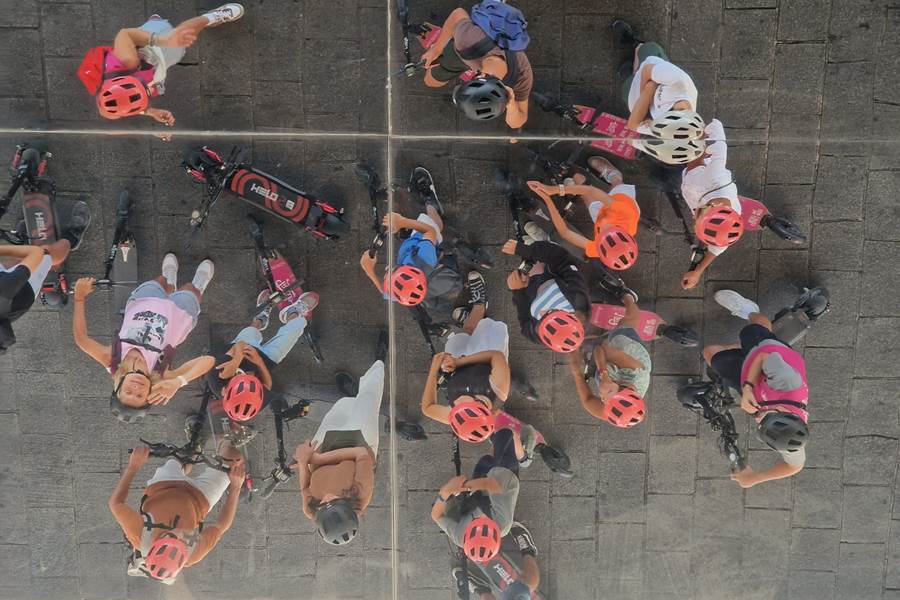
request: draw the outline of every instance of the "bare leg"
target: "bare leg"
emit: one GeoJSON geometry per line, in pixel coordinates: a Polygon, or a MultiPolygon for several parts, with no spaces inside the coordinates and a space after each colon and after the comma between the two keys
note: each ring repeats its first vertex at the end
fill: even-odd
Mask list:
{"type": "Polygon", "coordinates": [[[69,253],[71,246],[70,241],[63,239],[45,246],[44,247],[49,253],[53,266],[57,266],[63,263],[66,259],[69,253]]]}
{"type": "Polygon", "coordinates": [[[426,70],[424,77],[424,82],[427,87],[433,88],[437,88],[445,86],[450,82],[446,81],[440,81],[434,78],[431,74],[430,70],[426,70]]]}
{"type": "Polygon", "coordinates": [[[485,317],[486,312],[484,304],[475,304],[471,310],[463,325],[464,332],[471,335],[479,322],[485,317]]]}
{"type": "Polygon", "coordinates": [[[202,301],[202,294],[199,289],[195,287],[192,283],[187,283],[179,288],[179,291],[189,291],[193,293],[197,298],[198,302],[202,301]]]}
{"type": "Polygon", "coordinates": [[[630,294],[623,295],[623,303],[625,307],[625,315],[618,325],[618,327],[629,327],[634,329],[638,329],[640,325],[641,317],[639,308],[630,294]]]}
{"type": "Polygon", "coordinates": [[[166,294],[170,294],[174,292],[174,286],[170,285],[164,277],[161,275],[153,279],[162,286],[166,294]]]}
{"type": "Polygon", "coordinates": [[[764,315],[760,313],[751,313],[748,318],[748,321],[751,323],[760,325],[771,331],[773,327],[772,322],[764,315]]]}
{"type": "Polygon", "coordinates": [[[735,344],[727,345],[710,345],[703,348],[703,357],[707,365],[711,365],[711,363],[713,356],[722,351],[733,349],[740,349],[741,347],[740,342],[735,344]]]}
{"type": "Polygon", "coordinates": [[[444,225],[442,219],[436,209],[433,205],[426,205],[426,213],[437,225],[439,230],[443,231],[444,225]]]}
{"type": "Polygon", "coordinates": [[[197,34],[204,29],[209,25],[209,20],[204,16],[197,16],[182,22],[176,27],[181,28],[189,28],[193,29],[197,34]]]}

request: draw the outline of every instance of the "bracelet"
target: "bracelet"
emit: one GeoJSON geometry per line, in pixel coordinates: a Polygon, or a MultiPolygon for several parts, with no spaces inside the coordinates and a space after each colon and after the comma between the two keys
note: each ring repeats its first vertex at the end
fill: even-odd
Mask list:
{"type": "Polygon", "coordinates": [[[558,185],[559,193],[561,196],[565,196],[566,194],[565,188],[565,184],[560,184],[558,185]]]}
{"type": "Polygon", "coordinates": [[[745,381],[742,383],[742,387],[745,386],[749,385],[753,390],[755,387],[753,383],[749,381],[745,381]]]}
{"type": "Polygon", "coordinates": [[[188,384],[188,380],[184,377],[180,375],[176,377],[176,380],[180,382],[180,387],[184,387],[188,384]]]}

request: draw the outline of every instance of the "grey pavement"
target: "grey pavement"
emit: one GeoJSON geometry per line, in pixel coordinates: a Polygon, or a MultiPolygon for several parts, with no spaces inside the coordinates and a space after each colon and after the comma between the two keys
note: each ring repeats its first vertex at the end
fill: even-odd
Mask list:
{"type": "MultiPolygon", "coordinates": [[[[221,136],[177,135],[169,144],[147,134],[148,122],[121,123],[134,135],[44,133],[53,155],[50,166],[62,199],[85,198],[95,212],[90,234],[69,262],[70,274],[98,274],[110,239],[114,201],[124,186],[137,198],[136,225],[142,278],[155,277],[163,254],[173,249],[181,259],[183,282],[207,254],[218,264],[198,327],[178,352],[181,360],[226,343],[242,326],[261,283],[241,221],[246,206],[224,197],[189,250],[187,218],[201,193],[177,167],[183,150],[203,142],[224,150],[238,142],[251,146],[257,166],[346,206],[354,228],[338,243],[321,242],[274,221],[267,224],[270,237],[323,300],[313,319],[327,362],[318,366],[300,344],[278,371],[298,396],[320,397],[339,367],[360,374],[370,365],[377,331],[389,323],[388,309],[358,269],[358,257],[371,238],[368,199],[351,168],[361,160],[404,176],[417,163],[432,170],[451,226],[492,250],[498,264],[487,276],[491,316],[511,324],[511,365],[536,385],[539,401],[515,399],[509,407],[570,454],[577,477],[561,480],[538,461],[524,472],[517,516],[536,536],[544,597],[561,600],[654,598],[839,599],[900,598],[900,511],[895,506],[900,428],[900,374],[895,356],[900,348],[900,163],[900,3],[895,0],[518,0],[530,21],[536,89],[623,115],[614,69],[625,57],[614,48],[608,25],[615,16],[626,17],[692,75],[700,90],[699,111],[723,120],[729,137],[729,163],[741,191],[804,227],[810,242],[795,247],[766,232],[749,235],[715,264],[697,290],[683,291],[678,283],[689,259],[678,222],[640,163],[619,164],[637,188],[642,211],[663,223],[662,236],[640,232],[641,259],[625,276],[647,307],[697,329],[708,342],[734,342],[741,323],[712,302],[715,290],[732,287],[755,299],[770,313],[795,297],[797,285],[820,284],[831,290],[833,308],[803,342],[811,386],[811,433],[807,467],[795,477],[743,490],[728,478],[728,465],[706,424],[676,405],[676,385],[701,373],[699,356],[663,340],[654,345],[648,419],[632,431],[615,430],[581,411],[565,362],[521,338],[504,278],[512,264],[498,250],[512,234],[509,213],[491,181],[499,164],[528,175],[520,148],[504,141],[475,142],[465,135],[504,133],[500,124],[475,125],[454,112],[447,90],[426,90],[418,78],[393,79],[390,124],[384,74],[402,63],[396,23],[389,62],[386,57],[388,6],[380,0],[248,1],[244,20],[205,33],[170,76],[160,106],[174,111],[178,129],[232,132],[221,136]],[[309,132],[363,133],[369,137],[317,138],[309,132]],[[434,134],[461,136],[456,140],[410,139],[434,134]]],[[[180,440],[183,419],[199,402],[194,384],[138,427],[120,425],[107,414],[108,379],[71,341],[71,305],[59,310],[37,306],[15,325],[20,342],[0,363],[0,599],[287,598],[451,598],[449,545],[428,517],[436,491],[453,473],[450,432],[426,422],[427,442],[382,441],[375,496],[356,541],[337,550],[324,545],[303,516],[295,481],[267,500],[241,505],[234,525],[214,551],[171,587],[125,575],[125,544],[105,504],[137,438],[180,440]]],[[[13,129],[106,130],[73,72],[88,46],[110,42],[120,26],[137,26],[155,11],[176,22],[214,4],[209,2],[0,0],[0,154],[37,135],[13,129]]],[[[415,419],[430,356],[407,312],[392,309],[394,378],[387,382],[399,415],[415,419]]],[[[88,299],[91,334],[109,340],[115,313],[104,291],[88,299]]],[[[764,469],[774,459],[752,435],[750,419],[735,415],[752,465],[764,469]]],[[[276,450],[268,424],[250,449],[253,469],[265,473],[276,450]]],[[[457,4],[446,0],[412,0],[412,19],[439,21],[457,4]]],[[[523,134],[565,134],[566,125],[534,108],[523,134]]],[[[317,424],[300,421],[286,434],[292,444],[311,436],[317,424]]],[[[483,448],[464,447],[464,469],[471,469],[483,448]]],[[[136,478],[130,500],[136,503],[150,466],[136,478]]],[[[405,212],[415,210],[398,192],[393,198],[405,212]]]]}

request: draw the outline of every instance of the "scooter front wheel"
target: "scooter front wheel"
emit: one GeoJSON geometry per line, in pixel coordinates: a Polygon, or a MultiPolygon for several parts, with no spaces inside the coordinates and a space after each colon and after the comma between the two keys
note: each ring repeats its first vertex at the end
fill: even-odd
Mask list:
{"type": "Polygon", "coordinates": [[[789,220],[771,215],[767,215],[763,220],[762,224],[766,227],[774,232],[780,238],[795,244],[801,244],[807,241],[807,236],[793,223],[789,220]]]}
{"type": "Polygon", "coordinates": [[[561,450],[545,443],[539,444],[534,448],[539,454],[544,462],[551,471],[565,478],[572,478],[575,474],[570,470],[571,462],[567,454],[561,450]]]}
{"type": "Polygon", "coordinates": [[[700,343],[700,336],[694,331],[688,328],[677,326],[666,325],[660,328],[658,333],[662,336],[684,347],[697,347],[700,343]]]}

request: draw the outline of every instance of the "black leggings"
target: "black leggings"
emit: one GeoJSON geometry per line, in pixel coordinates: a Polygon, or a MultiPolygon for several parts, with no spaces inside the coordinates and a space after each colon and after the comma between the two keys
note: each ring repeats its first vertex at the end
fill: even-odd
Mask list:
{"type": "Polygon", "coordinates": [[[519,461],[516,456],[513,432],[511,429],[506,428],[498,430],[492,435],[490,439],[492,446],[492,455],[485,455],[480,458],[473,471],[472,479],[487,477],[488,472],[495,467],[503,467],[508,469],[518,476],[519,472],[519,461]]]}

